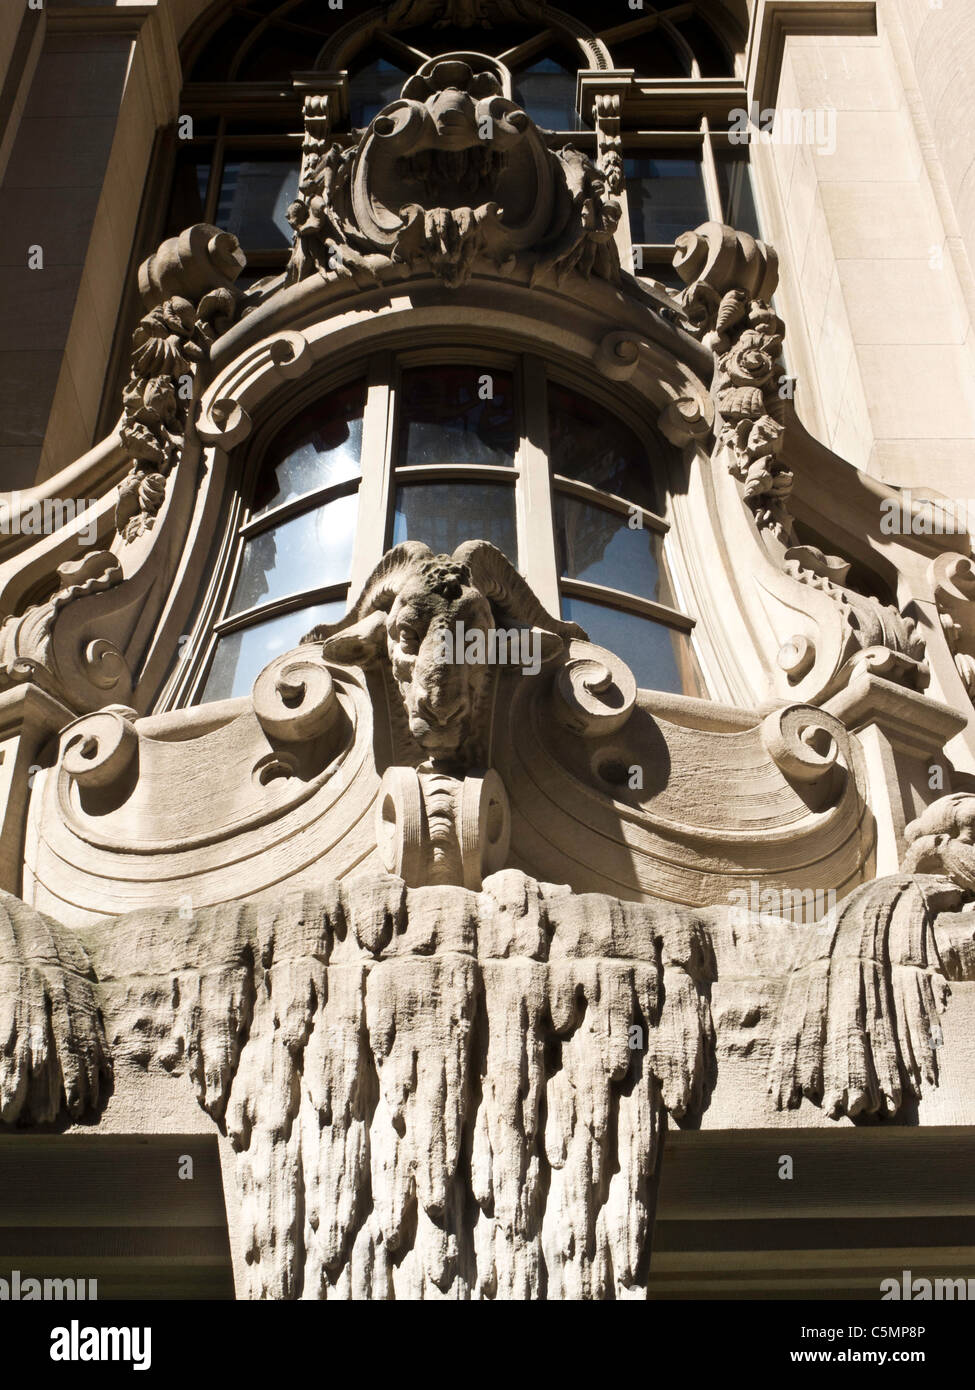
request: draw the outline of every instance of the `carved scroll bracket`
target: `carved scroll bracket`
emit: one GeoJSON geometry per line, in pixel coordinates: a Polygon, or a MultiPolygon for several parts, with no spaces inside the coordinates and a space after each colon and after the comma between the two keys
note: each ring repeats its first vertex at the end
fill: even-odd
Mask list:
{"type": "Polygon", "coordinates": [[[801,789],[813,810],[821,810],[835,803],[842,792],[847,774],[840,760],[842,752],[848,749],[849,738],[846,730],[839,719],[814,706],[792,705],[775,710],[766,716],[762,726],[763,742],[770,756],[793,786],[801,789]]]}
{"type": "Polygon", "coordinates": [[[58,586],[50,599],[0,623],[0,690],[27,680],[35,683],[76,709],[100,705],[108,692],[125,701],[132,694],[132,676],[124,656],[114,642],[92,630],[92,620],[75,601],[117,588],[123,581],[123,571],[116,556],[108,551],[93,550],[77,561],[68,561],[57,569],[58,586]]]}
{"type": "Polygon", "coordinates": [[[567,729],[586,738],[595,738],[617,732],[627,721],[635,708],[637,688],[635,678],[626,663],[609,650],[594,645],[575,642],[572,648],[572,654],[556,674],[553,689],[553,701],[556,718],[567,729]]]}
{"type": "Polygon", "coordinates": [[[692,441],[706,438],[714,424],[714,406],[708,389],[670,355],[666,355],[644,335],[629,330],[613,330],[602,337],[597,344],[593,356],[594,363],[602,375],[613,381],[631,380],[644,359],[651,371],[658,373],[659,393],[667,399],[660,410],[657,424],[667,439],[680,447],[692,441]]]}
{"type": "Polygon", "coordinates": [[[728,469],[742,485],[742,496],[754,515],[757,526],[787,544],[794,540],[788,502],[794,477],[781,458],[784,442],[784,415],[777,382],[784,327],[770,306],[779,275],[775,250],[747,234],[710,221],[678,237],[674,265],[686,285],[679,301],[686,331],[699,338],[715,357],[716,448],[726,457],[728,469]]]}
{"type": "Polygon", "coordinates": [[[484,878],[504,867],[509,852],[511,824],[508,797],[500,776],[493,770],[460,778],[429,768],[391,767],[383,776],[376,812],[376,836],[384,868],[414,887],[425,883],[456,884],[479,892],[484,878]]]}
{"type": "Polygon", "coordinates": [[[229,450],[244,440],[252,430],[251,410],[279,383],[303,376],[312,366],[312,353],[306,337],[300,331],[286,330],[260,342],[243,353],[217,375],[202,397],[196,424],[197,433],[204,443],[229,450]]]}

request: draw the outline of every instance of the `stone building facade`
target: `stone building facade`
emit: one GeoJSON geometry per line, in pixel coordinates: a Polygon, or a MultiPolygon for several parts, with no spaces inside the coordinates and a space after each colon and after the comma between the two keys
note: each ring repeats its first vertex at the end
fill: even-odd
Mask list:
{"type": "Polygon", "coordinates": [[[965,0],[564,0],[163,0],[18,4],[0,14],[0,219],[6,230],[0,313],[0,1172],[6,1245],[29,1272],[73,1253],[108,1290],[263,1298],[875,1297],[903,1263],[946,1277],[973,1273],[975,1062],[975,583],[967,493],[975,449],[973,28],[965,0]]]}

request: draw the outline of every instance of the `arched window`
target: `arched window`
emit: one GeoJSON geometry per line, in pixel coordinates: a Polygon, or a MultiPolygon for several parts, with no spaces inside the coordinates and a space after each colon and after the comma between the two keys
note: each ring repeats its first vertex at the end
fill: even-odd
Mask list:
{"type": "Polygon", "coordinates": [[[256,673],[274,656],[295,646],[313,623],[334,621],[345,611],[358,513],[358,491],[361,474],[363,417],[367,390],[361,379],[329,393],[299,413],[267,446],[250,490],[250,502],[238,520],[225,591],[214,633],[201,699],[209,701],[247,693],[256,673]]]}
{"type": "Polygon", "coordinates": [[[383,53],[371,51],[349,71],[349,95],[350,121],[353,128],[361,128],[367,126],[383,107],[398,98],[403,86],[411,74],[404,68],[383,53]]]}
{"type": "Polygon", "coordinates": [[[597,643],[626,655],[640,686],[704,695],[700,674],[687,637],[688,625],[676,622],[678,608],[664,557],[665,523],[659,514],[661,489],[646,447],[633,430],[600,404],[574,390],[550,382],[548,393],[549,457],[553,488],[553,514],[562,616],[580,623],[597,643]]]}
{"type": "Polygon", "coordinates": [[[537,357],[481,352],[476,364],[461,353],[432,348],[373,358],[343,384],[316,391],[286,424],[268,428],[238,462],[241,490],[210,607],[199,619],[210,630],[178,692],[182,701],[207,701],[245,694],[259,671],[273,656],[292,647],[317,623],[335,621],[346,611],[355,574],[361,582],[389,545],[419,539],[438,553],[449,553],[466,540],[486,538],[506,553],[548,604],[625,658],[643,687],[701,695],[706,693],[693,649],[693,617],[683,609],[669,574],[665,494],[678,455],[649,422],[554,371],[537,357]]]}
{"type": "Polygon", "coordinates": [[[707,218],[720,218],[753,233],[759,231],[755,199],[749,182],[747,149],[729,143],[727,98],[706,89],[707,78],[734,74],[733,42],[716,6],[703,0],[652,4],[619,15],[573,0],[546,9],[544,23],[531,17],[468,27],[431,21],[391,28],[376,10],[361,24],[315,0],[231,0],[199,22],[185,43],[181,131],[159,155],[170,181],[166,213],[146,230],[146,255],[165,237],[200,219],[218,223],[237,234],[249,260],[242,287],[283,271],[292,234],[284,215],[296,187],[300,161],[302,95],[310,75],[341,87],[347,72],[346,113],[333,122],[334,138],[347,141],[399,93],[421,63],[444,53],[476,49],[499,60],[511,74],[512,94],[542,127],[596,155],[592,110],[578,108],[578,73],[605,67],[634,70],[633,89],[624,100],[621,131],[636,273],[674,285],[671,247],[674,234],[707,218]],[[674,86],[702,81],[701,102],[680,107],[694,114],[674,121],[674,86]]]}
{"type": "Polygon", "coordinates": [[[614,67],[622,69],[632,68],[638,78],[664,79],[678,77],[731,77],[735,71],[732,52],[706,17],[707,6],[699,3],[644,5],[627,20],[609,27],[599,26],[596,31],[611,53],[614,67]]]}
{"type": "Polygon", "coordinates": [[[571,131],[580,127],[581,123],[576,106],[576,70],[580,66],[578,58],[558,50],[550,50],[527,61],[513,72],[513,98],[543,130],[571,131]]]}

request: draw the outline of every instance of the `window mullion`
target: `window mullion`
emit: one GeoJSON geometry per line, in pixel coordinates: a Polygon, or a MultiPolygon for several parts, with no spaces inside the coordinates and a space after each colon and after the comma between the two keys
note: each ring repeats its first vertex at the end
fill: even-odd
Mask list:
{"type": "Polygon", "coordinates": [[[220,191],[222,186],[225,151],[226,117],[221,116],[218,122],[217,131],[212,146],[210,174],[205,207],[205,221],[215,226],[219,203],[220,191]]]}
{"type": "Polygon", "coordinates": [[[544,364],[539,357],[528,356],[524,359],[521,381],[522,410],[521,465],[518,483],[517,516],[519,552],[523,574],[545,608],[555,615],[560,613],[559,590],[554,535],[552,492],[549,465],[549,445],[547,407],[547,384],[544,364]]]}
{"type": "Polygon", "coordinates": [[[712,218],[723,223],[725,219],[715,161],[709,121],[706,115],[702,118],[702,171],[706,195],[712,218]]]}
{"type": "Polygon", "coordinates": [[[384,553],[392,483],[393,419],[393,359],[391,353],[381,353],[370,361],[367,383],[367,397],[363,420],[359,504],[349,592],[350,603],[355,600],[384,553]]]}

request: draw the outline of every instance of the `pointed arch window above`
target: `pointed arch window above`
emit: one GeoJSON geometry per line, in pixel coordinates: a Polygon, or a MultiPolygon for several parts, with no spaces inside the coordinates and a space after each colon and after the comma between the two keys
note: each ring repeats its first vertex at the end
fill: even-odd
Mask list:
{"type": "Polygon", "coordinates": [[[572,63],[559,52],[550,51],[513,72],[513,98],[543,130],[569,131],[579,129],[581,124],[576,107],[576,71],[579,64],[577,60],[572,63]]]}
{"type": "Polygon", "coordinates": [[[383,107],[399,98],[402,87],[411,74],[385,54],[371,50],[365,61],[350,71],[349,82],[350,122],[354,129],[366,127],[383,107]]]}

